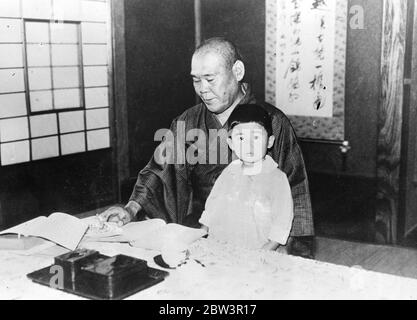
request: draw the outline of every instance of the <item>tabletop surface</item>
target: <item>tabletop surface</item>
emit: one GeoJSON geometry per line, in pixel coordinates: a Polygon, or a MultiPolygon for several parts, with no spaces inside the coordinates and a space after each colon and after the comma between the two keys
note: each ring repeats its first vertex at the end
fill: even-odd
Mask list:
{"type": "MultiPolygon", "coordinates": [[[[364,270],[359,267],[348,267],[286,255],[281,253],[239,248],[209,239],[200,239],[190,247],[190,261],[175,270],[167,270],[171,273],[163,282],[133,295],[126,299],[208,299],[246,299],[250,300],[263,299],[417,299],[417,279],[413,279],[364,270]],[[196,259],[203,264],[196,263],[196,259]]],[[[64,253],[66,249],[56,246],[29,256],[20,253],[4,250],[0,252],[0,299],[83,299],[83,298],[31,282],[25,275],[31,272],[53,264],[55,256],[64,253]]],[[[147,260],[150,267],[157,267],[152,258],[160,252],[131,247],[127,244],[90,242],[82,241],[80,247],[98,250],[103,254],[111,256],[118,254],[124,254],[147,260]]]]}

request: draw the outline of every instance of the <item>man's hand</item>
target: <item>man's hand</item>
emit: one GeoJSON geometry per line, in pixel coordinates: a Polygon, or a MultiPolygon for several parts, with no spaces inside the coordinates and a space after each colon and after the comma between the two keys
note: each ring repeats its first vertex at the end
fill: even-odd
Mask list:
{"type": "Polygon", "coordinates": [[[118,226],[121,226],[128,223],[132,221],[133,217],[129,212],[129,211],[122,207],[111,207],[99,215],[105,221],[110,222],[114,222],[118,224],[118,226]]]}

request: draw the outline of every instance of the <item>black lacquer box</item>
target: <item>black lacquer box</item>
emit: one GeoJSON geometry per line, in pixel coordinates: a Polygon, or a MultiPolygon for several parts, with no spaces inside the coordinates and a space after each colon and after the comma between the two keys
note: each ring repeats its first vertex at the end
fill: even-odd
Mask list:
{"type": "Polygon", "coordinates": [[[148,267],[147,262],[143,260],[121,254],[111,257],[103,255],[96,251],[84,249],[80,249],[55,257],[55,264],[28,274],[28,278],[40,284],[92,299],[122,299],[135,293],[161,282],[168,274],[168,272],[148,267]]]}

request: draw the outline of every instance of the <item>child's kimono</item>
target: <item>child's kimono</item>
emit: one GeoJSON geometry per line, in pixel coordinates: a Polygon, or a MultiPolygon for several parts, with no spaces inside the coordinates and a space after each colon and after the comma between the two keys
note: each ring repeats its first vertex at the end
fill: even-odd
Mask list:
{"type": "Polygon", "coordinates": [[[290,186],[286,175],[279,169],[277,164],[268,154],[262,163],[260,170],[251,173],[245,171],[240,160],[236,160],[229,164],[217,179],[205,205],[205,210],[200,218],[199,222],[209,228],[209,237],[253,249],[259,249],[270,240],[275,241],[282,245],[286,244],[292,226],[293,216],[293,203],[290,186]]]}

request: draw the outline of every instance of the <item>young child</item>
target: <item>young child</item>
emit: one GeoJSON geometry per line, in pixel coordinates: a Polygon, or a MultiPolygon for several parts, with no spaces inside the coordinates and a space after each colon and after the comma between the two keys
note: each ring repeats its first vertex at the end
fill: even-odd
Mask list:
{"type": "Polygon", "coordinates": [[[208,232],[210,237],[248,248],[257,249],[275,250],[281,245],[286,244],[292,226],[293,214],[293,202],[289,183],[286,174],[278,168],[278,164],[266,153],[273,146],[275,138],[272,134],[272,127],[270,115],[260,106],[253,104],[238,105],[229,116],[229,132],[228,144],[238,158],[227,166],[216,181],[205,205],[205,209],[199,221],[208,232]]]}

